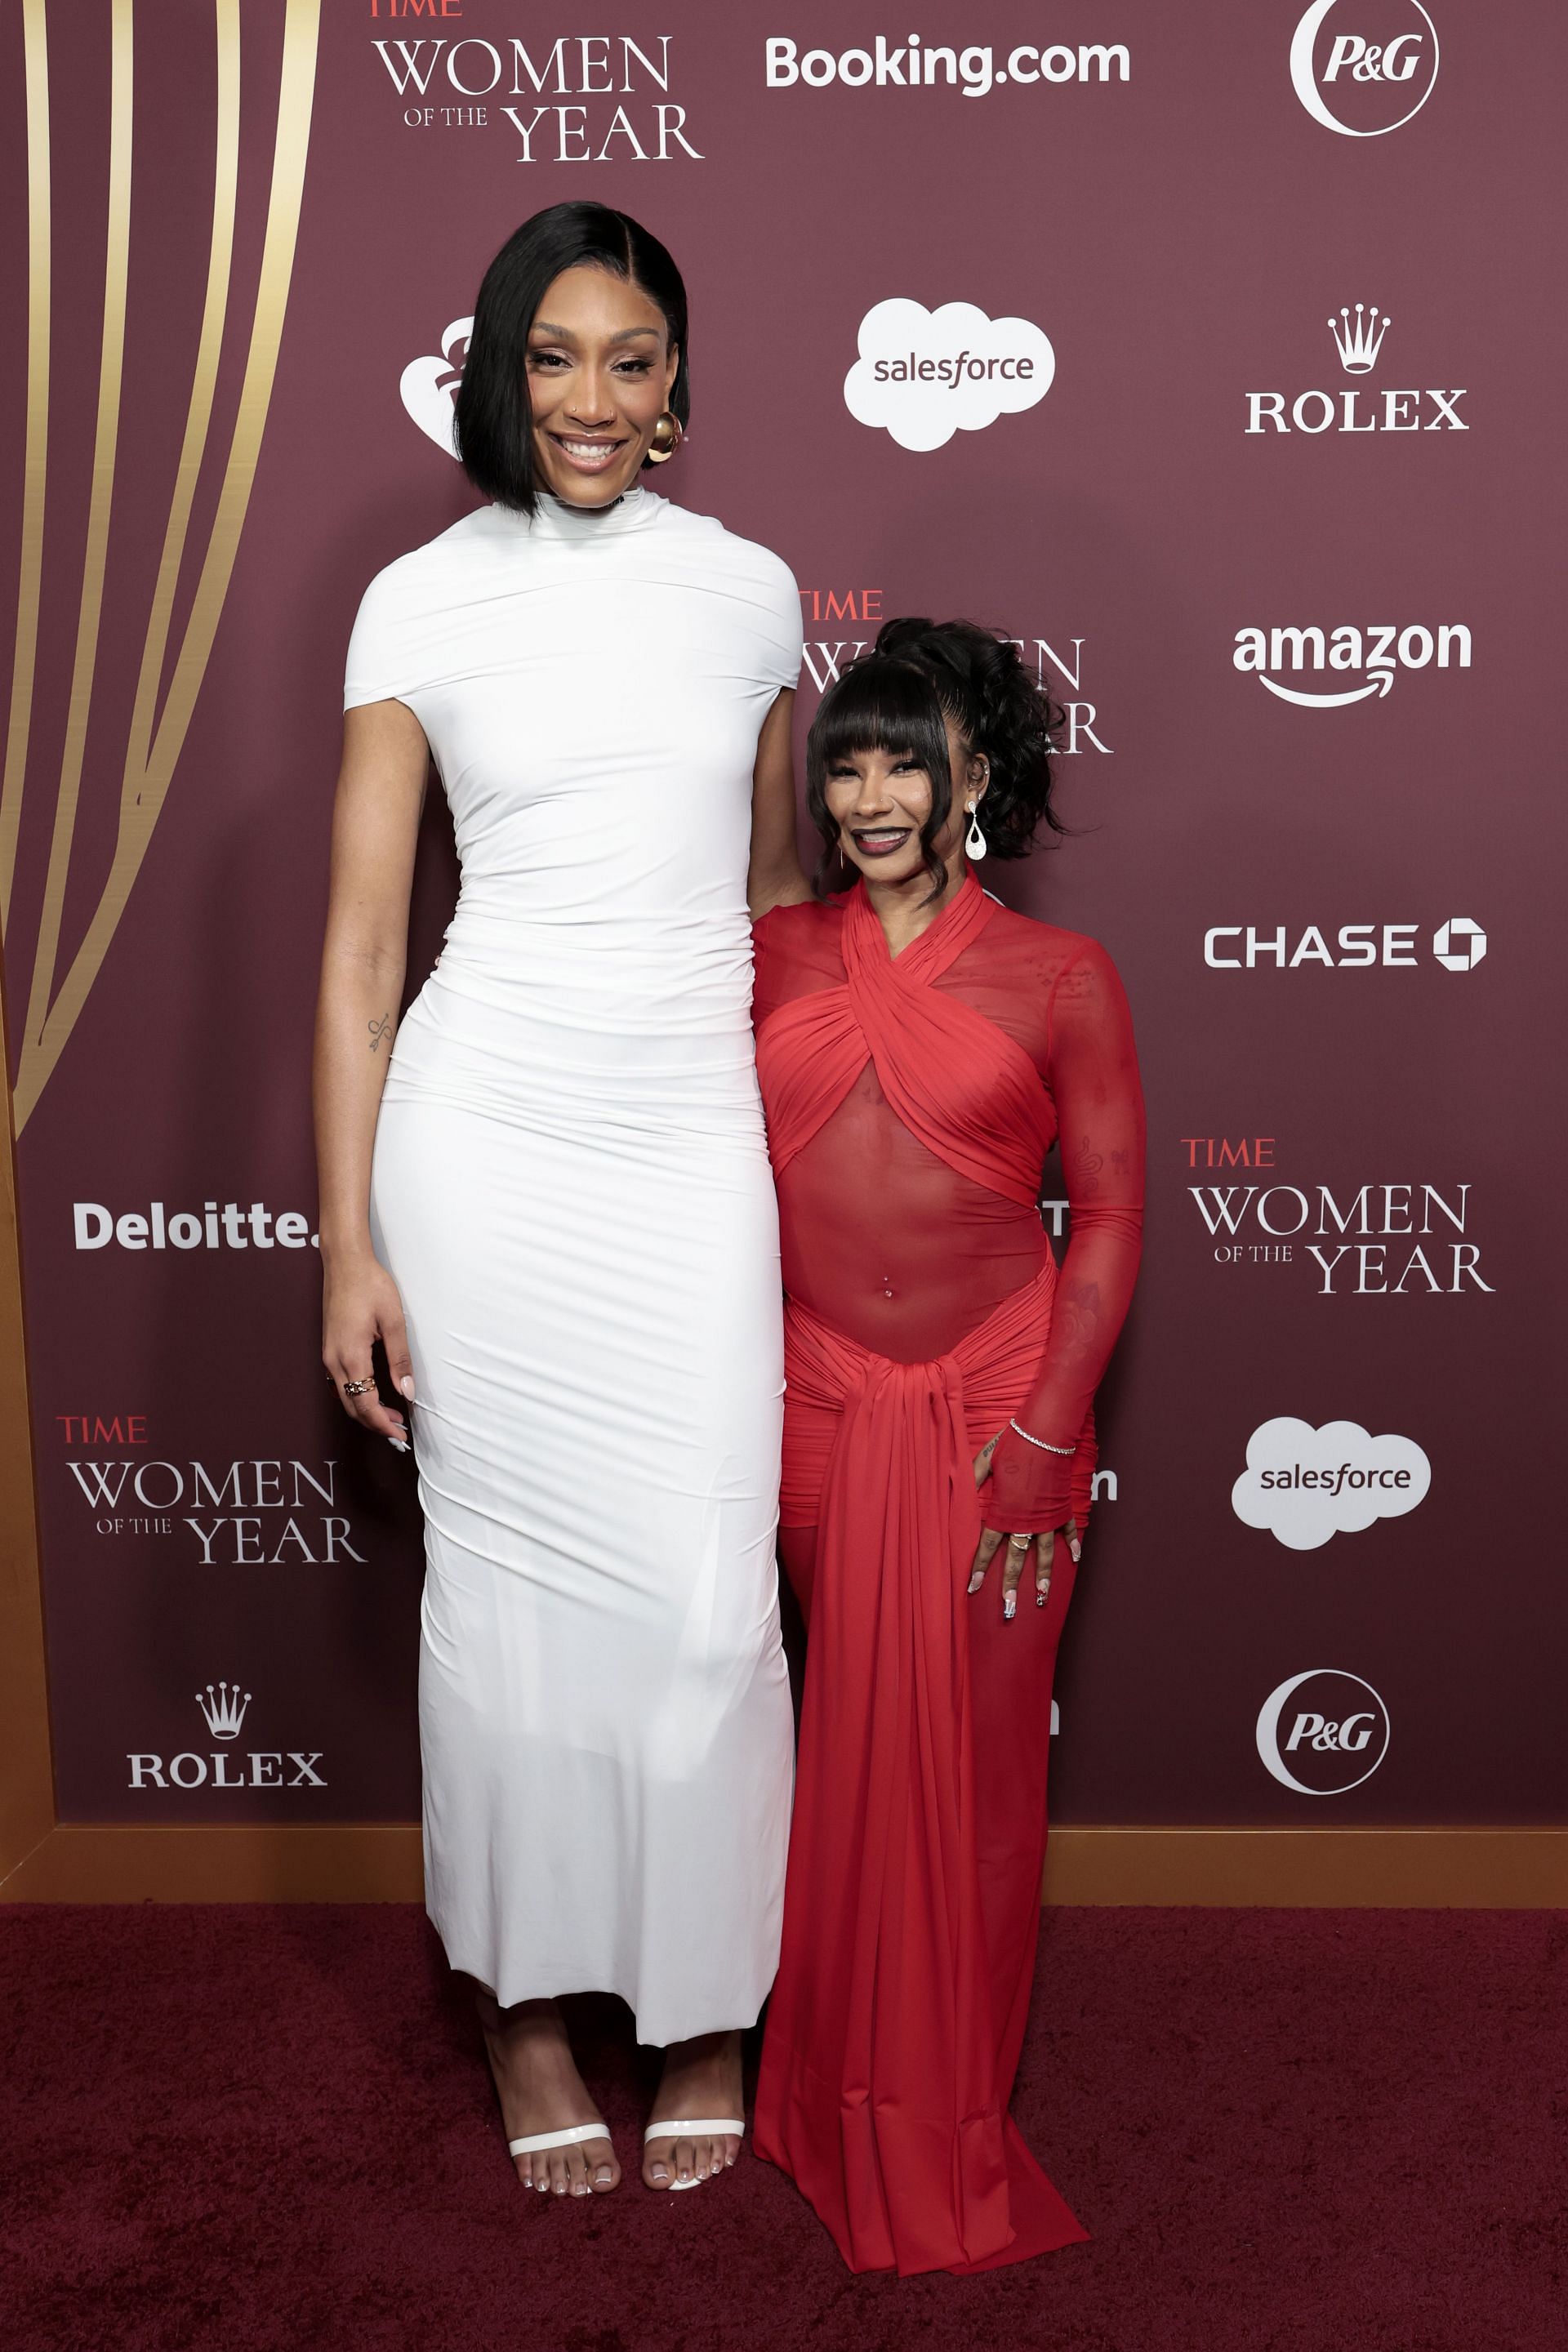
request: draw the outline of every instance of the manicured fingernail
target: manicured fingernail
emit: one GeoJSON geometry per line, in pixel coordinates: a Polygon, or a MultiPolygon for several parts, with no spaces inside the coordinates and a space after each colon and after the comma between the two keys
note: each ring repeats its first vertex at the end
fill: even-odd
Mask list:
{"type": "Polygon", "coordinates": [[[662,2163],[656,2163],[653,2168],[653,2178],[658,2181],[668,2178],[667,2167],[662,2163]]]}
{"type": "Polygon", "coordinates": [[[609,2168],[601,2166],[595,2175],[595,2180],[599,2183],[608,2184],[612,2178],[609,2168]]]}
{"type": "Polygon", "coordinates": [[[1047,1595],[1045,1591],[1037,1592],[1037,1606],[1043,1608],[1047,1605],[1047,1595]]]}
{"type": "Polygon", "coordinates": [[[971,1577],[967,1589],[968,1594],[972,1595],[981,1589],[983,1580],[978,1574],[971,1577]]]}
{"type": "Polygon", "coordinates": [[[1075,1541],[1070,1547],[1070,1553],[1075,1564],[1081,1559],[1081,1545],[1075,1541]]]}
{"type": "Polygon", "coordinates": [[[1015,1618],[1016,1611],[1016,1596],[1009,1595],[1005,1603],[1004,1615],[1005,1621],[1010,1621],[1015,1618]]]}
{"type": "Polygon", "coordinates": [[[412,1402],[415,1395],[415,1386],[412,1376],[405,1376],[398,1383],[400,1392],[407,1399],[412,1402]]]}
{"type": "Polygon", "coordinates": [[[395,1451],[402,1454],[406,1454],[410,1449],[407,1444],[395,1438],[389,1438],[388,1442],[395,1451]]]}

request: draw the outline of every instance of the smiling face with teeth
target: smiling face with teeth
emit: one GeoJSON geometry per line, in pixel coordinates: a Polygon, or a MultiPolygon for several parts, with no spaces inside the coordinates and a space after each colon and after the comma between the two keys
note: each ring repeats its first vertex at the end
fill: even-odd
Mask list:
{"type": "Polygon", "coordinates": [[[634,485],[675,382],[679,361],[662,310],[638,285],[586,263],[564,270],[547,287],[529,331],[526,363],[533,458],[540,487],[566,503],[584,508],[606,508],[634,485]]]}
{"type": "MultiPolygon", "coordinates": [[[[877,747],[847,751],[826,764],[823,794],[827,813],[838,828],[838,844],[846,859],[875,887],[925,896],[932,887],[920,835],[933,808],[931,776],[913,751],[877,747]]],[[[984,799],[989,770],[985,759],[973,751],[952,718],[943,713],[951,775],[951,801],[947,818],[931,845],[948,871],[947,890],[961,883],[967,865],[963,840],[967,824],[966,802],[984,799]]]]}

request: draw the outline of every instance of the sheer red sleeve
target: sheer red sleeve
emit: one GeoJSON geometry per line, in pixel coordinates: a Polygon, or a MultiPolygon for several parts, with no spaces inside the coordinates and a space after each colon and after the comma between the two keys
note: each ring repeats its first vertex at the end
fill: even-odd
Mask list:
{"type": "Polygon", "coordinates": [[[1033,1391],[1016,1420],[1042,1444],[1031,1444],[1008,1427],[997,1446],[985,1500],[986,1523],[1010,1533],[1056,1528],[1087,1501],[1087,1454],[1092,1400],[1125,1318],[1141,1255],[1144,1173],[1144,1115],[1130,1011],[1117,971],[1103,950],[1091,941],[1058,976],[1051,1002],[1047,1080],[1055,1100],[1070,1225],[1049,1336],[1033,1391]]]}

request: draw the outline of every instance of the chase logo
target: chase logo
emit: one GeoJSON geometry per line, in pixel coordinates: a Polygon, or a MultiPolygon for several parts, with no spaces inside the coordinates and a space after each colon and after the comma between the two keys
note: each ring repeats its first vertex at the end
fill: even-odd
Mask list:
{"type": "Polygon", "coordinates": [[[1439,59],[1436,28],[1421,0],[1313,0],[1296,26],[1289,55],[1292,85],[1304,110],[1321,126],[1342,136],[1378,137],[1404,126],[1421,110],[1436,83],[1439,59]]]}

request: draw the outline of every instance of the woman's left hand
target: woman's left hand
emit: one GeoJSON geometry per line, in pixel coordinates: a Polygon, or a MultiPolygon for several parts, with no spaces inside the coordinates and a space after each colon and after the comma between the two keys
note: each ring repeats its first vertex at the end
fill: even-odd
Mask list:
{"type": "MultiPolygon", "coordinates": [[[[1010,1621],[1016,1615],[1017,1590],[1032,1553],[1034,1559],[1034,1577],[1037,1604],[1045,1607],[1049,1592],[1057,1530],[1025,1533],[999,1531],[987,1527],[983,1531],[971,1570],[967,1591],[971,1597],[981,1591],[1000,1546],[1006,1545],[1002,1580],[1004,1619],[1010,1621]]],[[[982,1486],[990,1473],[991,1462],[998,1439],[994,1437],[976,1456],[973,1465],[976,1486],[982,1486]]],[[[1081,1557],[1081,1546],[1076,1517],[1068,1517],[1062,1530],[1075,1564],[1081,1557]]]]}

